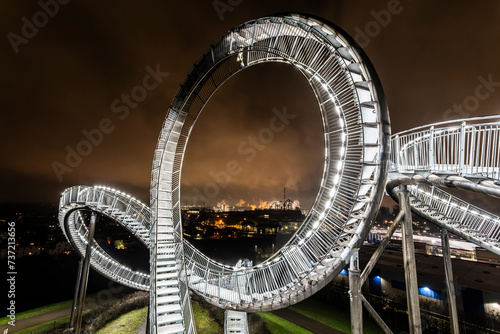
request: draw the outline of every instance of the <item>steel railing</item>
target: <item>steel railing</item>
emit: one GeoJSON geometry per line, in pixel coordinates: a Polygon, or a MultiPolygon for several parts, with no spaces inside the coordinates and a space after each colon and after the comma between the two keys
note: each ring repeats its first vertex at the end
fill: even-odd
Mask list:
{"type": "Polygon", "coordinates": [[[391,141],[391,171],[397,171],[401,173],[420,171],[424,170],[434,173],[454,174],[466,177],[477,177],[488,178],[496,180],[500,180],[500,115],[479,117],[462,120],[438,123],[401,132],[392,136],[391,141]]]}

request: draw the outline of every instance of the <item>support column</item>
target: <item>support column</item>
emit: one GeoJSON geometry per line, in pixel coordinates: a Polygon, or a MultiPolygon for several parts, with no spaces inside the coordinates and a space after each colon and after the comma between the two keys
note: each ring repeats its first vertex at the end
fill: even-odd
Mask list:
{"type": "Polygon", "coordinates": [[[91,216],[88,233],[88,241],[85,254],[82,274],[81,283],[79,291],[79,295],[77,304],[76,321],[75,334],[80,334],[81,330],[82,318],[86,292],[87,289],[88,277],[90,269],[90,261],[95,230],[96,214],[93,210],[91,216]]]}
{"type": "Polygon", "coordinates": [[[445,272],[448,304],[449,311],[450,325],[450,329],[452,334],[458,334],[459,330],[458,315],[456,301],[455,287],[453,275],[451,258],[450,249],[449,237],[448,233],[446,229],[442,228],[441,230],[442,250],[443,255],[445,272]]]}
{"type": "Polygon", "coordinates": [[[363,334],[363,323],[362,306],[361,285],[359,263],[359,259],[358,248],[352,250],[351,255],[350,261],[349,276],[349,281],[350,307],[351,329],[351,334],[363,334]]]}
{"type": "Polygon", "coordinates": [[[403,210],[405,215],[402,224],[403,255],[404,263],[406,291],[410,332],[410,334],[418,334],[422,333],[419,303],[416,263],[413,240],[412,218],[408,191],[406,185],[399,185],[399,200],[400,210],[403,210]]]}
{"type": "Polygon", "coordinates": [[[375,266],[385,249],[404,216],[403,210],[400,210],[392,225],[389,228],[383,240],[372,255],[369,261],[361,274],[361,286],[365,283],[369,275],[375,266]]]}
{"type": "Polygon", "coordinates": [[[362,294],[361,295],[362,301],[369,314],[373,317],[375,321],[384,332],[384,333],[389,334],[393,334],[393,333],[377,312],[375,310],[362,294]]]}
{"type": "Polygon", "coordinates": [[[80,286],[83,267],[83,259],[82,257],[79,261],[79,265],[76,279],[76,283],[73,301],[71,311],[71,315],[70,319],[69,328],[74,328],[75,324],[75,318],[76,314],[77,302],[79,294],[79,290],[80,286]]]}

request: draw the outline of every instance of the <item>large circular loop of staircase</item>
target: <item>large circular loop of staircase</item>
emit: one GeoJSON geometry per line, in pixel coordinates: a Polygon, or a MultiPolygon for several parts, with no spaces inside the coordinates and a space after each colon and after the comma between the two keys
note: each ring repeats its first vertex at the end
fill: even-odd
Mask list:
{"type": "Polygon", "coordinates": [[[324,286],[345,266],[351,249],[360,245],[367,233],[380,205],[388,167],[390,125],[384,97],[378,78],[365,54],[350,37],[338,28],[322,20],[301,15],[276,15],[249,21],[229,31],[214,42],[200,57],[182,83],[168,110],[158,141],[153,162],[151,184],[151,211],[154,223],[151,232],[151,248],[153,252],[151,270],[153,298],[161,299],[161,288],[173,277],[168,268],[177,267],[181,283],[186,278],[190,288],[211,303],[224,308],[245,311],[259,311],[277,309],[299,302],[324,286]],[[301,72],[315,94],[323,122],[325,159],[322,181],[315,201],[303,224],[287,244],[265,262],[251,268],[239,268],[223,265],[208,258],[194,248],[182,243],[180,193],[182,162],[189,136],[198,117],[211,96],[232,76],[250,66],[274,62],[285,63],[295,67],[301,72]]]}
{"type": "Polygon", "coordinates": [[[80,210],[96,211],[117,221],[149,247],[151,253],[150,276],[136,272],[117,262],[98,245],[93,246],[91,265],[103,275],[127,285],[145,290],[150,283],[150,325],[153,333],[194,332],[188,288],[202,296],[209,302],[222,308],[243,311],[263,311],[277,309],[300,302],[329,283],[348,263],[352,249],[360,246],[367,234],[379,208],[388,171],[390,130],[389,116],[383,92],[377,75],[366,55],[351,37],[334,25],[321,19],[297,14],[280,14],[249,21],[229,31],[211,44],[199,58],[181,84],[168,110],[157,144],[153,161],[150,191],[150,208],[121,192],[107,188],[78,186],[67,189],[61,197],[59,220],[68,239],[82,256],[87,242],[87,230],[80,210]],[[322,178],[316,198],[303,224],[285,246],[264,262],[252,267],[227,266],[208,258],[182,238],[180,191],[182,162],[190,134],[203,108],[221,85],[242,70],[262,63],[285,63],[298,69],[314,92],[320,111],[324,134],[324,161],[322,178]]]}

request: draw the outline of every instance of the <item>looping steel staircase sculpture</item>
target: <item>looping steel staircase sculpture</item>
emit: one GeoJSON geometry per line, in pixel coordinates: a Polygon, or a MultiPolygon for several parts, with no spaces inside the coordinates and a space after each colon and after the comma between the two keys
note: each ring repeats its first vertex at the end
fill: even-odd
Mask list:
{"type": "Polygon", "coordinates": [[[66,189],[60,199],[59,219],[65,235],[80,255],[84,256],[88,232],[82,212],[89,210],[104,215],[120,224],[141,241],[151,251],[150,274],[135,271],[116,261],[94,242],[89,263],[97,271],[110,279],[134,288],[150,291],[150,333],[190,333],[195,331],[189,296],[189,288],[211,303],[227,310],[244,311],[265,311],[279,309],[302,301],[329,283],[349,262],[352,251],[360,246],[369,231],[380,205],[384,189],[397,200],[397,186],[408,185],[412,210],[432,222],[488,250],[500,254],[500,221],[498,217],[447,193],[438,187],[449,187],[473,191],[491,196],[500,197],[499,117],[487,117],[436,124],[403,132],[390,137],[390,124],[384,95],[378,78],[369,60],[353,39],[336,26],[321,19],[297,14],[282,14],[252,20],[232,29],[211,44],[194,65],[182,83],[167,113],[157,144],[153,161],[150,194],[150,207],[127,195],[106,187],[77,186],[66,189]],[[324,169],[319,191],[310,212],[300,228],[287,244],[263,263],[250,267],[223,265],[207,257],[182,238],[180,192],[182,160],[191,131],[201,111],[217,89],[231,77],[246,68],[267,62],[287,63],[300,71],[316,96],[324,130],[324,169]]]}

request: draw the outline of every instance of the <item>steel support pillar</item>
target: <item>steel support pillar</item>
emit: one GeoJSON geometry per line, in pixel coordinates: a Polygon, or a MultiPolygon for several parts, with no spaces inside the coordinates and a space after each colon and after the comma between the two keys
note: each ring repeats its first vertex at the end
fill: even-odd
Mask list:
{"type": "MultiPolygon", "coordinates": [[[[365,267],[360,276],[360,288],[365,283],[369,276],[386,247],[389,243],[391,238],[398,227],[401,221],[404,217],[404,212],[400,210],[392,225],[388,230],[383,240],[372,255],[368,263],[365,267]]],[[[361,294],[362,303],[369,313],[375,320],[382,330],[387,334],[393,334],[389,327],[387,325],[377,313],[363,295],[361,294]]]]}
{"type": "Polygon", "coordinates": [[[351,329],[351,334],[363,334],[363,324],[362,305],[361,284],[359,264],[359,256],[358,251],[360,250],[356,248],[351,251],[350,263],[349,272],[349,281],[350,307],[351,329]]]}
{"type": "Polygon", "coordinates": [[[365,267],[361,274],[361,286],[365,283],[369,275],[375,266],[386,247],[389,243],[391,238],[398,227],[400,223],[404,216],[403,210],[402,212],[401,209],[393,223],[388,230],[383,240],[372,255],[369,261],[365,267]]]}
{"type": "Polygon", "coordinates": [[[90,262],[93,242],[94,238],[96,218],[96,213],[92,211],[91,216],[88,232],[88,241],[84,258],[84,260],[81,281],[78,299],[77,304],[76,321],[75,330],[75,334],[80,334],[81,332],[82,321],[83,311],[88,280],[88,277],[90,269],[90,262]]]}
{"type": "Polygon", "coordinates": [[[446,281],[447,295],[450,323],[450,329],[452,334],[458,334],[459,332],[458,314],[456,302],[455,286],[454,282],[450,250],[449,236],[446,229],[442,228],[441,232],[442,248],[444,263],[446,281]]]}
{"type": "Polygon", "coordinates": [[[412,218],[408,190],[406,185],[399,185],[399,200],[400,210],[403,210],[404,214],[404,218],[402,222],[402,230],[403,252],[406,290],[407,299],[410,334],[418,334],[422,333],[419,303],[416,263],[413,240],[412,218]]]}
{"type": "Polygon", "coordinates": [[[373,317],[375,321],[384,332],[384,333],[389,334],[393,334],[393,333],[387,325],[371,305],[366,299],[363,295],[361,295],[362,301],[369,314],[373,317]]]}
{"type": "Polygon", "coordinates": [[[83,267],[83,259],[82,257],[79,261],[79,265],[76,279],[76,283],[73,301],[71,311],[71,315],[70,319],[69,328],[74,328],[75,325],[76,307],[79,294],[79,290],[81,282],[81,279],[83,267]]]}

